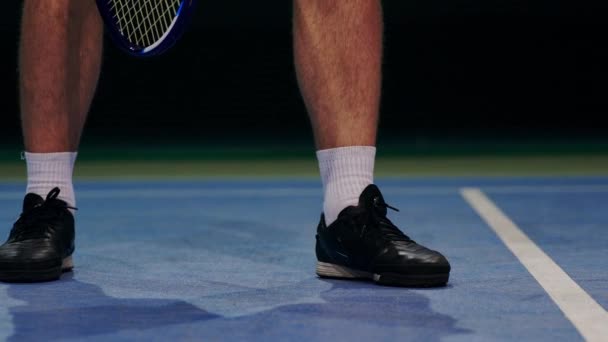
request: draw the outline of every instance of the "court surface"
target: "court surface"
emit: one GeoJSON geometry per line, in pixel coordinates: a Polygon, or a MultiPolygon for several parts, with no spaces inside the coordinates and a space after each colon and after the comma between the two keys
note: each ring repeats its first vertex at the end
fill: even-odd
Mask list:
{"type": "MultiPolygon", "coordinates": [[[[388,203],[402,210],[389,216],[415,240],[443,252],[453,264],[449,286],[437,289],[409,289],[377,286],[371,283],[320,279],[315,276],[314,234],[320,211],[321,191],[318,180],[301,180],[81,181],[76,184],[78,196],[76,269],[57,282],[38,284],[0,284],[0,340],[85,340],[324,341],[346,340],[353,341],[473,341],[506,340],[573,341],[597,337],[608,322],[608,177],[562,177],[464,178],[386,178],[378,180],[388,203]]],[[[18,212],[24,184],[18,182],[0,183],[0,223],[3,240],[18,212]]]]}

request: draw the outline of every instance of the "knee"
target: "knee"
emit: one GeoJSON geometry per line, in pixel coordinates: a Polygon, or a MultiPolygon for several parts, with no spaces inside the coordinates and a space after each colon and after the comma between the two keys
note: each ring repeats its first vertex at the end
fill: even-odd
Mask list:
{"type": "Polygon", "coordinates": [[[69,12],[70,6],[73,0],[24,0],[24,8],[28,11],[36,11],[36,14],[46,16],[64,13],[66,14],[69,12]]]}
{"type": "Polygon", "coordinates": [[[94,0],[24,0],[23,15],[23,20],[28,23],[32,20],[41,21],[48,25],[49,30],[59,29],[69,26],[80,25],[85,21],[98,16],[98,11],[94,0]]]}
{"type": "Polygon", "coordinates": [[[23,19],[24,23],[29,23],[33,21],[45,23],[50,31],[63,27],[68,24],[68,21],[71,15],[70,12],[70,0],[25,0],[23,10],[23,19]]]}
{"type": "Polygon", "coordinates": [[[95,0],[24,0],[24,14],[29,15],[38,16],[42,15],[49,18],[62,20],[82,18],[87,12],[94,10],[96,11],[95,0]]]}
{"type": "Polygon", "coordinates": [[[332,15],[344,13],[351,13],[354,11],[365,11],[371,8],[375,8],[381,6],[381,0],[340,0],[336,1],[332,0],[293,0],[296,10],[307,12],[312,12],[327,15],[332,15]]]}

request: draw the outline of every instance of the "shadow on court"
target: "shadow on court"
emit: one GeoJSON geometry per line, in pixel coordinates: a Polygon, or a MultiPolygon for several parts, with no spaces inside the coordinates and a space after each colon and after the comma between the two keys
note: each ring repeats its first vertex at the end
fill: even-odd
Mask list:
{"type": "Polygon", "coordinates": [[[67,339],[115,333],[124,330],[143,330],[175,324],[207,320],[218,317],[181,300],[145,299],[122,299],[110,297],[104,294],[100,287],[73,279],[71,274],[65,274],[61,281],[41,284],[14,284],[9,287],[8,294],[15,299],[26,303],[12,308],[11,312],[15,332],[9,341],[67,339]]]}
{"type": "MultiPolygon", "coordinates": [[[[38,340],[76,339],[98,336],[133,338],[157,338],[168,337],[222,340],[267,340],[276,338],[302,340],[329,340],[367,337],[371,338],[390,339],[391,334],[401,334],[393,338],[404,337],[429,341],[437,341],[446,336],[471,332],[456,327],[457,319],[432,311],[428,298],[414,291],[376,286],[368,283],[318,280],[330,283],[332,288],[319,294],[324,303],[280,305],[258,313],[228,318],[208,312],[183,300],[114,298],[106,295],[99,286],[74,280],[71,275],[65,275],[60,282],[39,284],[12,284],[7,293],[13,298],[24,303],[10,309],[15,332],[9,341],[38,340]]],[[[274,288],[261,290],[265,296],[273,296],[274,288]]],[[[245,293],[234,300],[248,300],[245,293]]]]}
{"type": "MultiPolygon", "coordinates": [[[[331,284],[332,288],[321,293],[321,297],[326,303],[297,304],[280,306],[271,310],[248,316],[235,318],[231,321],[218,321],[221,327],[239,326],[240,331],[235,340],[264,333],[264,340],[285,337],[287,333],[297,336],[296,340],[326,341],[347,340],[372,340],[389,341],[408,340],[439,341],[448,336],[473,333],[472,331],[457,327],[457,319],[435,311],[431,308],[429,299],[416,291],[400,288],[378,286],[367,282],[355,282],[343,280],[324,280],[316,280],[331,284]]],[[[432,291],[444,291],[450,288],[429,290],[432,291]]]]}

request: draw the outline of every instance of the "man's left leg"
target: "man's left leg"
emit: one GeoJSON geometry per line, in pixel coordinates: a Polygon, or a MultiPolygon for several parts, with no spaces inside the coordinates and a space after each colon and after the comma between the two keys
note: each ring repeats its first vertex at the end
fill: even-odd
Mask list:
{"type": "Polygon", "coordinates": [[[429,286],[446,285],[451,265],[441,254],[417,244],[405,235],[386,217],[388,205],[373,182],[373,175],[381,80],[382,34],[382,12],[380,0],[329,1],[325,0],[294,0],[294,55],[299,84],[313,127],[324,192],[323,214],[317,232],[317,274],[321,276],[347,278],[372,278],[378,283],[409,286],[429,286]]]}

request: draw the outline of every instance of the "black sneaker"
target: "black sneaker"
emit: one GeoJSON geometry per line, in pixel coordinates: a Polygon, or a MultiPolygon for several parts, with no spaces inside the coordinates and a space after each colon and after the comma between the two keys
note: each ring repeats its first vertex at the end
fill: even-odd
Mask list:
{"type": "Polygon", "coordinates": [[[23,212],[15,223],[6,242],[0,248],[0,281],[13,282],[25,282],[48,281],[58,279],[63,272],[71,270],[73,266],[71,256],[74,250],[74,239],[75,235],[73,214],[67,209],[76,209],[69,206],[63,201],[56,198],[60,192],[58,187],[50,191],[45,199],[36,194],[30,193],[25,196],[23,206],[23,212]]]}
{"type": "Polygon", "coordinates": [[[449,279],[450,265],[446,258],[438,252],[429,249],[416,243],[403,233],[386,217],[387,208],[396,209],[386,204],[377,186],[372,184],[366,187],[360,197],[358,206],[347,207],[340,213],[336,221],[327,228],[323,214],[319,224],[316,237],[317,273],[320,277],[366,279],[373,279],[376,283],[388,285],[421,287],[440,286],[446,285],[449,279]]]}

